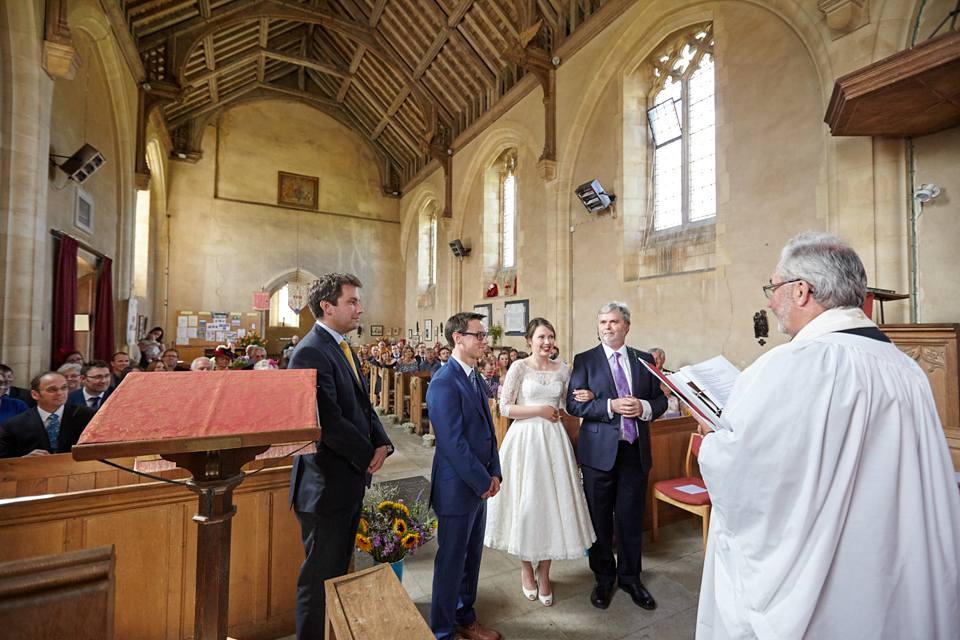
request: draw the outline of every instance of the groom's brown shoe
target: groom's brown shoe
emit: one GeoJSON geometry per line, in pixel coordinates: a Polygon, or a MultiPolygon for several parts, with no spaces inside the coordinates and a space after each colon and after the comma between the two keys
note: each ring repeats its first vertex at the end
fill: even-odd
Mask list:
{"type": "Polygon", "coordinates": [[[502,636],[498,631],[488,628],[475,621],[474,623],[466,627],[457,627],[457,634],[468,640],[501,640],[502,636]]]}

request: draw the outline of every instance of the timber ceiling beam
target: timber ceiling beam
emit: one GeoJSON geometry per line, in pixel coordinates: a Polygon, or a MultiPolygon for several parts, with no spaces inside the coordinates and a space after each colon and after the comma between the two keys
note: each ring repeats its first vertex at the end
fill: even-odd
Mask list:
{"type": "MultiPolygon", "coordinates": [[[[118,3],[113,0],[100,0],[100,5],[106,16],[116,39],[122,55],[136,83],[141,84],[147,80],[147,75],[133,36],[129,30],[125,16],[118,3]]],[[[65,7],[67,0],[62,0],[65,7]]]]}

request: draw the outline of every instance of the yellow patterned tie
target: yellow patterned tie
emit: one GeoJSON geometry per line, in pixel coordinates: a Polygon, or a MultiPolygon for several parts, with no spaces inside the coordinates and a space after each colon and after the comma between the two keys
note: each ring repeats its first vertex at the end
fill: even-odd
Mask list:
{"type": "Polygon", "coordinates": [[[348,362],[356,377],[359,382],[359,375],[356,368],[352,355],[351,350],[345,340],[340,342],[340,347],[346,357],[348,362]]]}

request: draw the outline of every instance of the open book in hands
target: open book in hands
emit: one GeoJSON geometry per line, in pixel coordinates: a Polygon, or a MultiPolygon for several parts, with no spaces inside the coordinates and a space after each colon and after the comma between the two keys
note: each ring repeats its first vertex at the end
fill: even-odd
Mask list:
{"type": "Polygon", "coordinates": [[[684,366],[678,372],[666,375],[654,366],[641,359],[641,361],[654,376],[670,389],[700,417],[714,428],[730,429],[722,417],[723,409],[740,371],[721,355],[696,365],[684,366]]]}

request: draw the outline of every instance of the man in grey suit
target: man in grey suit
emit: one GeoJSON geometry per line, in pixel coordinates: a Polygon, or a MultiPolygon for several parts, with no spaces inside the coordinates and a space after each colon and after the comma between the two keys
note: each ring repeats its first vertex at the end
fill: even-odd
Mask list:
{"type": "Polygon", "coordinates": [[[360,363],[344,339],[345,334],[357,328],[363,311],[359,298],[360,280],[352,274],[326,274],[309,286],[308,304],[317,321],[311,332],[299,342],[288,364],[289,369],[315,369],[317,378],[317,402],[321,434],[316,453],[294,457],[289,501],[299,521],[306,556],[298,578],[296,608],[297,640],[323,640],[325,631],[325,580],[347,573],[361,514],[363,497],[373,473],[380,469],[392,446],[370,402],[366,381],[359,376],[360,363]]]}

